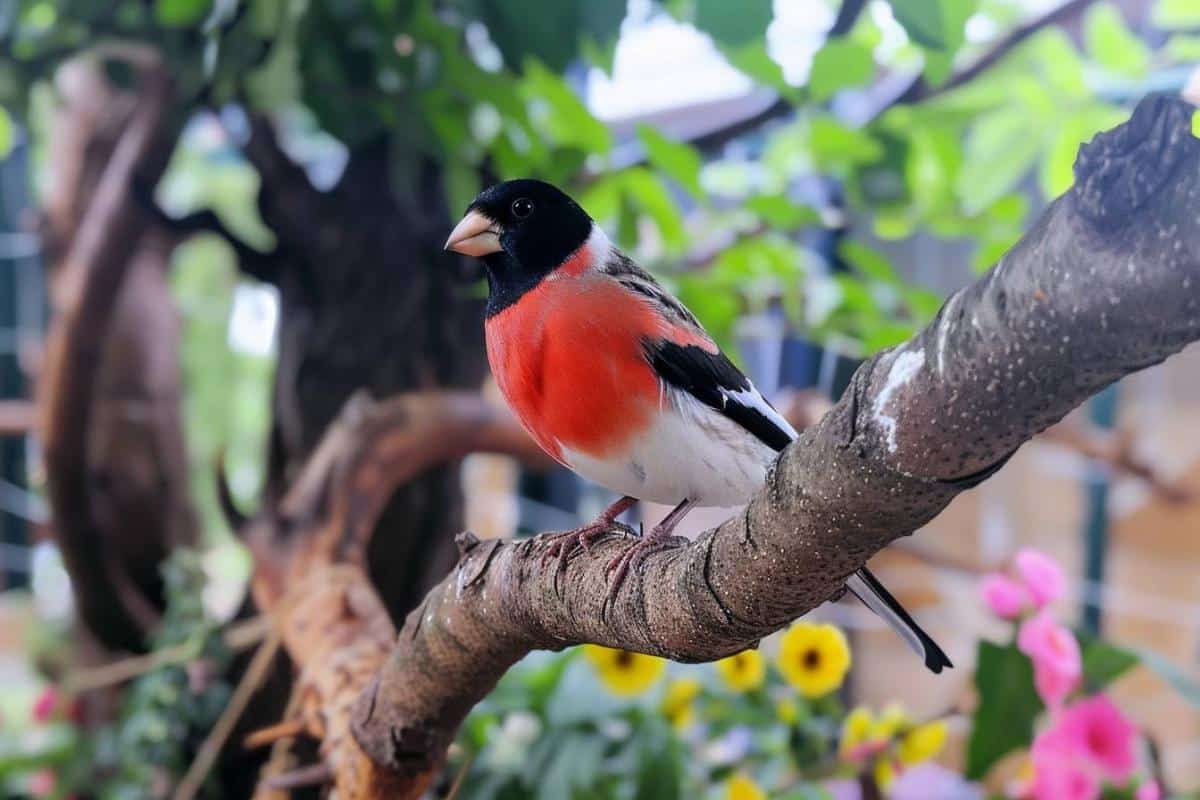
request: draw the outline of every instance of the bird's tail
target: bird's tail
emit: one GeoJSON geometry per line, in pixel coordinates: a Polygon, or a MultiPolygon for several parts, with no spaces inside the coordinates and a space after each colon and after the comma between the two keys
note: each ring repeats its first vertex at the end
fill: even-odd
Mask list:
{"type": "Polygon", "coordinates": [[[924,661],[925,665],[934,673],[939,673],[945,668],[953,666],[948,657],[930,636],[924,632],[903,607],[867,568],[863,567],[847,579],[846,586],[863,603],[892,627],[924,661]]]}

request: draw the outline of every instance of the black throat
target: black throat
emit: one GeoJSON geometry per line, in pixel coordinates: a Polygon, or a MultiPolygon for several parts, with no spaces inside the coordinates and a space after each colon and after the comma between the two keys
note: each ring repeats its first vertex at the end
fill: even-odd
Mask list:
{"type": "Polygon", "coordinates": [[[525,269],[511,256],[507,252],[502,251],[484,256],[481,260],[484,264],[489,290],[488,298],[485,308],[485,318],[491,318],[518,302],[526,293],[536,287],[552,270],[536,271],[525,269]]]}
{"type": "Polygon", "coordinates": [[[485,314],[490,318],[519,301],[524,294],[536,287],[549,275],[562,266],[577,251],[586,244],[591,233],[591,220],[583,215],[581,219],[556,220],[557,225],[539,225],[536,232],[527,228],[503,233],[499,239],[503,250],[482,257],[489,284],[489,295],[485,314]]]}

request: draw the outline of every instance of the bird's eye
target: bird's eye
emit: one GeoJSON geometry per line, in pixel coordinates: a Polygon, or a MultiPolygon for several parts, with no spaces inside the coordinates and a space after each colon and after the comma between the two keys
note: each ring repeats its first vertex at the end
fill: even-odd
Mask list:
{"type": "Polygon", "coordinates": [[[530,199],[522,197],[514,201],[511,208],[513,215],[518,218],[524,218],[529,216],[534,210],[534,204],[530,199]]]}

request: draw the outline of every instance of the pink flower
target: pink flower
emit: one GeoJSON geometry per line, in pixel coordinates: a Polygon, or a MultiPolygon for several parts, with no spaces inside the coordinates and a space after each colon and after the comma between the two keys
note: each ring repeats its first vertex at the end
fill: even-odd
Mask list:
{"type": "Polygon", "coordinates": [[[1066,583],[1061,567],[1051,557],[1037,550],[1026,548],[1019,551],[1015,558],[1016,570],[1026,586],[1035,606],[1040,609],[1060,598],[1065,593],[1066,583]]]}
{"type": "Polygon", "coordinates": [[[61,697],[57,688],[52,685],[47,685],[34,701],[31,713],[32,719],[38,723],[46,723],[50,721],[56,716],[60,706],[61,697]]]}
{"type": "Polygon", "coordinates": [[[1161,800],[1162,793],[1158,783],[1153,780],[1147,780],[1140,785],[1137,789],[1134,796],[1135,800],[1161,800]]]}
{"type": "Polygon", "coordinates": [[[1078,644],[1073,634],[1054,620],[1047,611],[1042,611],[1022,624],[1018,634],[1018,648],[1032,659],[1034,670],[1035,685],[1039,694],[1048,707],[1056,707],[1079,685],[1082,674],[1081,656],[1078,644]]]}
{"type": "Polygon", "coordinates": [[[57,782],[55,774],[49,768],[43,768],[32,774],[29,779],[27,788],[30,795],[35,798],[51,797],[56,791],[57,782]]]}
{"type": "Polygon", "coordinates": [[[1138,730],[1107,695],[1100,694],[1080,701],[1065,709],[1057,726],[1073,744],[1075,750],[1105,777],[1114,782],[1122,784],[1131,778],[1136,767],[1135,741],[1138,730]]]}
{"type": "Polygon", "coordinates": [[[1095,775],[1070,760],[1050,761],[1036,766],[1031,795],[1032,800],[1097,800],[1101,795],[1101,786],[1095,775]]]}
{"type": "Polygon", "coordinates": [[[991,611],[998,617],[1008,620],[1017,619],[1026,608],[1030,601],[1029,594],[1022,584],[1005,575],[998,573],[992,573],[984,578],[980,588],[982,597],[991,611]]]}
{"type": "Polygon", "coordinates": [[[1163,790],[1158,787],[1158,781],[1147,781],[1141,784],[1133,795],[1133,800],[1163,800],[1163,790]]]}

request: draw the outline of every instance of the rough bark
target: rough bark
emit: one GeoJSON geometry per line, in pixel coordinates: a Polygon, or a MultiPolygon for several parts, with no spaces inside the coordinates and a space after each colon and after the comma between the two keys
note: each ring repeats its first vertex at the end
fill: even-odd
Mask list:
{"type": "Polygon", "coordinates": [[[48,199],[43,236],[51,263],[53,301],[57,314],[49,335],[39,386],[39,407],[54,528],[75,588],[81,616],[90,631],[109,648],[138,650],[162,605],[159,563],[172,546],[193,540],[196,527],[187,495],[187,476],[179,414],[176,318],[162,274],[171,243],[152,233],[128,191],[135,179],[156,182],[174,143],[176,123],[169,118],[170,85],[152,52],[133,48],[119,55],[135,64],[141,76],[138,94],[115,92],[104,81],[99,68],[83,60],[65,65],[59,79],[67,104],[63,117],[74,124],[59,126],[53,151],[60,156],[48,199]]]}
{"type": "Polygon", "coordinates": [[[269,768],[260,781],[257,797],[267,799],[295,781],[332,774],[339,797],[357,800],[400,797],[400,778],[370,759],[350,734],[351,710],[359,694],[384,663],[395,639],[395,628],[365,572],[366,549],[378,519],[396,488],[433,466],[479,451],[505,453],[539,465],[549,460],[507,411],[494,407],[476,393],[432,392],[399,396],[377,406],[362,396],[351,399],[278,506],[255,517],[242,527],[257,561],[253,587],[256,603],[271,614],[298,672],[293,688],[292,716],[254,740],[260,743],[301,733],[320,741],[321,771],[306,767],[279,775],[269,768]]]}
{"type": "Polygon", "coordinates": [[[880,549],[931,520],[957,494],[987,478],[1025,441],[1121,376],[1160,362],[1200,336],[1200,142],[1191,134],[1192,107],[1180,100],[1154,96],[1141,103],[1130,121],[1082,148],[1076,164],[1076,187],[1051,205],[1021,242],[981,279],[952,296],[932,323],[911,340],[867,360],[836,407],[786,450],[745,512],[688,544],[652,554],[631,574],[611,605],[606,605],[606,563],[632,540],[621,526],[560,573],[553,562],[543,564],[544,538],[518,544],[461,537],[459,566],[408,616],[390,658],[355,708],[354,735],[375,761],[417,787],[439,766],[459,723],[511,665],[530,650],[593,642],[690,662],[716,659],[745,648],[842,591],[844,579],[880,549]]]}

